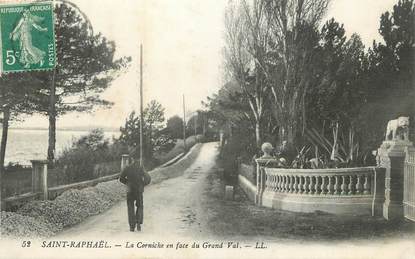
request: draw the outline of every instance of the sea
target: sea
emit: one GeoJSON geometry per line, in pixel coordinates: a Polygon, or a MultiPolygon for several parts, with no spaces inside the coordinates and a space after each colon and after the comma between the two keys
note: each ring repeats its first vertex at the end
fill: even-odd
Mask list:
{"type": "MultiPolygon", "coordinates": [[[[11,162],[20,164],[26,166],[31,165],[30,160],[46,159],[47,155],[48,141],[48,129],[10,129],[9,131],[5,159],[5,166],[11,162]]],[[[56,153],[57,157],[65,148],[69,148],[74,141],[82,136],[87,135],[90,131],[61,130],[57,130],[56,135],[56,153]]],[[[120,132],[112,131],[104,131],[105,138],[112,142],[113,137],[119,138],[120,132]]],[[[1,135],[1,129],[0,131],[0,137],[1,135]]]]}

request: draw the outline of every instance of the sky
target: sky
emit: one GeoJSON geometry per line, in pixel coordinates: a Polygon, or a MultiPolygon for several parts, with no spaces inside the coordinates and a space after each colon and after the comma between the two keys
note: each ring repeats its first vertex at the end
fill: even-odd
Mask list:
{"type": "MultiPolygon", "coordinates": [[[[166,119],[177,114],[182,116],[182,95],[185,95],[187,111],[190,114],[201,107],[201,101],[218,90],[223,83],[222,74],[222,59],[224,20],[224,11],[228,0],[117,0],[73,0],[90,19],[95,32],[100,32],[106,37],[116,43],[116,56],[132,56],[132,62],[128,70],[119,76],[103,94],[102,97],[113,102],[114,106],[110,109],[93,111],[92,113],[74,113],[62,116],[57,123],[58,128],[83,126],[98,127],[121,127],[129,113],[139,108],[139,44],[143,43],[144,53],[144,104],[154,99],[161,103],[165,109],[166,119]]],[[[353,33],[359,34],[366,46],[371,46],[373,39],[380,40],[378,32],[380,14],[393,8],[397,0],[332,0],[326,19],[333,17],[345,26],[346,31],[349,36],[353,33]]],[[[13,126],[24,127],[48,127],[48,118],[34,115],[13,126]]]]}

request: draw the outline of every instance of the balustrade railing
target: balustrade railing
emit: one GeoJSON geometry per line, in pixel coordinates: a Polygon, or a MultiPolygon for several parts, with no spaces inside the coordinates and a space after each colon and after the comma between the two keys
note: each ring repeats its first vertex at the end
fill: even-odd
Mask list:
{"type": "Polygon", "coordinates": [[[303,195],[319,195],[326,196],[331,195],[346,196],[357,195],[355,196],[372,195],[374,191],[375,175],[376,167],[365,167],[363,168],[351,168],[311,170],[307,169],[289,169],[267,168],[263,168],[265,175],[265,182],[264,191],[269,191],[281,193],[303,195]]]}

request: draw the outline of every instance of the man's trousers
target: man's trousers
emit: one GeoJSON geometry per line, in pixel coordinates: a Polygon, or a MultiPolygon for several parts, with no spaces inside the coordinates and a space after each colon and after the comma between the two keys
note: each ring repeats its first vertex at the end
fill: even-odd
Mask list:
{"type": "Polygon", "coordinates": [[[143,223],[143,192],[128,192],[127,195],[128,219],[131,230],[135,228],[136,224],[139,225],[143,223]]]}

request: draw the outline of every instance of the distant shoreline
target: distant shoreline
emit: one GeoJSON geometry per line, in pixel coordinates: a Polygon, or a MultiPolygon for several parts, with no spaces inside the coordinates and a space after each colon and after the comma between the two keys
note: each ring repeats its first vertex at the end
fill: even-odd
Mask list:
{"type": "MultiPolygon", "coordinates": [[[[101,129],[105,132],[119,132],[119,128],[114,128],[96,127],[90,127],[86,128],[57,128],[57,131],[77,131],[88,132],[94,129],[101,129]]],[[[48,128],[34,127],[10,127],[9,130],[33,130],[44,131],[48,131],[48,128]]]]}

